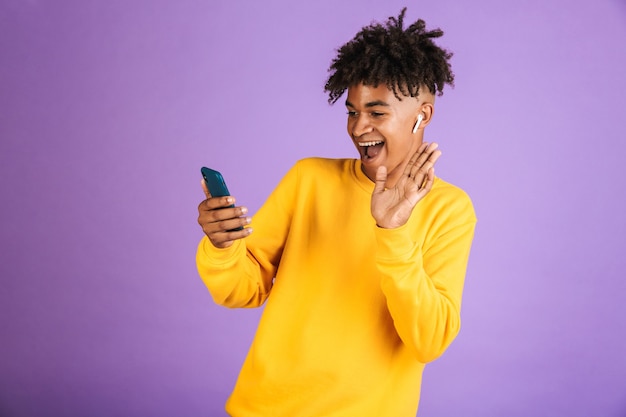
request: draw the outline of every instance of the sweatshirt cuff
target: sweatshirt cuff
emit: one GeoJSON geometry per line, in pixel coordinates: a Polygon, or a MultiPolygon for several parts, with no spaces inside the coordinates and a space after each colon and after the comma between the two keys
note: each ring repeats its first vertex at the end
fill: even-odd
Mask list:
{"type": "Polygon", "coordinates": [[[377,227],[375,229],[375,234],[378,248],[377,253],[377,258],[383,262],[406,260],[410,259],[416,251],[417,247],[417,243],[412,240],[408,224],[392,229],[388,229],[377,227]]]}
{"type": "Polygon", "coordinates": [[[207,267],[217,267],[221,268],[235,263],[238,258],[238,253],[245,250],[245,246],[241,239],[235,241],[230,247],[224,248],[216,248],[205,235],[199,244],[197,254],[197,262],[199,265],[203,265],[207,267]]]}

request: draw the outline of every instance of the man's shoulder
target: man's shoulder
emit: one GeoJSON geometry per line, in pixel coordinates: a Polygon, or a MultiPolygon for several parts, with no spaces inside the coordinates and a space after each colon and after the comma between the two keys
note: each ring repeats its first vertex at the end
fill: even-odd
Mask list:
{"type": "Polygon", "coordinates": [[[354,159],[342,158],[307,157],[299,160],[296,162],[295,166],[300,169],[311,170],[316,170],[320,169],[325,170],[341,170],[348,166],[352,166],[354,159]]]}
{"type": "Polygon", "coordinates": [[[472,200],[466,191],[459,187],[438,177],[437,177],[428,196],[431,204],[444,206],[455,211],[463,211],[471,213],[472,216],[475,216],[472,200]]]}
{"type": "Polygon", "coordinates": [[[449,182],[439,177],[436,177],[431,192],[434,191],[444,194],[444,195],[457,196],[461,198],[465,198],[469,199],[469,195],[460,187],[449,182]]]}
{"type": "Polygon", "coordinates": [[[345,174],[351,176],[354,169],[355,159],[338,159],[318,157],[309,157],[298,160],[294,165],[293,169],[302,180],[306,178],[325,181],[335,179],[345,178],[345,174]]]}

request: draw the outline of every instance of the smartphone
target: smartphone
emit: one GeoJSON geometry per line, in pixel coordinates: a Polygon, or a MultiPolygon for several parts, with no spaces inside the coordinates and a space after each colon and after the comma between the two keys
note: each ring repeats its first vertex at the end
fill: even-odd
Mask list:
{"type": "Polygon", "coordinates": [[[229,196],[230,194],[222,175],[220,172],[206,167],[202,167],[201,172],[208,189],[212,197],[216,197],[229,196]]]}
{"type": "MultiPolygon", "coordinates": [[[[230,196],[230,194],[222,175],[220,172],[206,167],[202,167],[201,172],[208,189],[212,197],[230,196]]],[[[243,230],[243,226],[235,229],[229,230],[230,231],[236,231],[243,230]]],[[[228,207],[234,207],[234,204],[228,207]]]]}

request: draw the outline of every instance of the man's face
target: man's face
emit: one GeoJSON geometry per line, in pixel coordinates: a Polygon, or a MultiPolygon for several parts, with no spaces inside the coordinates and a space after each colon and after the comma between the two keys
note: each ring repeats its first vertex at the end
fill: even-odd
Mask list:
{"type": "Polygon", "coordinates": [[[402,174],[407,163],[422,143],[423,133],[421,126],[415,135],[412,131],[424,103],[421,98],[426,94],[419,93],[420,99],[402,96],[402,100],[398,99],[393,92],[384,85],[375,87],[359,84],[348,89],[346,104],[348,112],[347,130],[355,145],[360,155],[363,171],[370,180],[374,181],[378,167],[385,165],[388,173],[387,187],[393,187],[402,174]]]}

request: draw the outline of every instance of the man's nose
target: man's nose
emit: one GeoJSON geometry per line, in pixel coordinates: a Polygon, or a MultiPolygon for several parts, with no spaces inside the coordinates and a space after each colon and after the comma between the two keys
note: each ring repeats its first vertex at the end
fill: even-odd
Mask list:
{"type": "Polygon", "coordinates": [[[372,131],[372,127],[367,116],[362,114],[358,114],[360,115],[355,116],[353,121],[353,125],[351,127],[351,133],[354,139],[355,138],[359,137],[372,131]]]}

